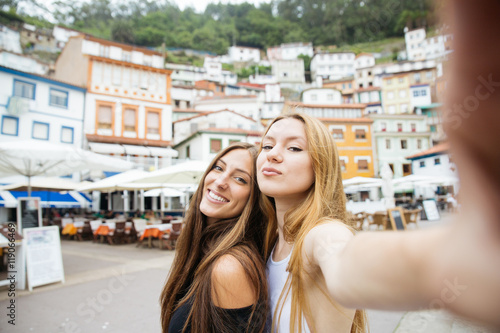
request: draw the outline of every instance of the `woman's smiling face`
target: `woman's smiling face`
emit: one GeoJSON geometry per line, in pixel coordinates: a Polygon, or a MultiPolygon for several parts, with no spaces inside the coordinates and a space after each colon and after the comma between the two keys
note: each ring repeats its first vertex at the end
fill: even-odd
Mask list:
{"type": "Polygon", "coordinates": [[[217,220],[235,217],[240,215],[248,201],[250,194],[252,183],[252,165],[253,161],[249,151],[242,149],[236,149],[230,151],[219,159],[206,177],[203,184],[203,197],[200,206],[200,211],[207,216],[207,220],[209,224],[217,220]]]}
{"type": "Polygon", "coordinates": [[[314,182],[314,173],[312,165],[312,160],[309,154],[307,138],[303,123],[299,120],[292,118],[284,118],[274,123],[269,129],[262,141],[262,149],[257,160],[257,178],[260,189],[262,193],[275,199],[284,198],[300,201],[304,199],[309,189],[314,182]]]}

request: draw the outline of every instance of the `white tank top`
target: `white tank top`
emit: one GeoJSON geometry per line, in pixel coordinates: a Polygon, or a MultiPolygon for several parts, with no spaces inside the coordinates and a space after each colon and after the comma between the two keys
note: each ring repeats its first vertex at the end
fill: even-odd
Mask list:
{"type": "MultiPolygon", "coordinates": [[[[270,306],[270,312],[267,317],[266,332],[272,332],[272,317],[274,314],[281,294],[290,273],[286,269],[290,260],[292,250],[285,259],[277,262],[273,261],[272,257],[274,252],[274,248],[267,262],[266,269],[269,292],[270,306]]],[[[290,333],[291,295],[291,290],[283,305],[283,306],[278,326],[276,322],[275,332],[282,333],[290,333]]],[[[303,324],[302,333],[311,333],[307,325],[305,318],[303,318],[303,324]]],[[[278,317],[279,315],[279,311],[282,309],[278,309],[278,317]]]]}

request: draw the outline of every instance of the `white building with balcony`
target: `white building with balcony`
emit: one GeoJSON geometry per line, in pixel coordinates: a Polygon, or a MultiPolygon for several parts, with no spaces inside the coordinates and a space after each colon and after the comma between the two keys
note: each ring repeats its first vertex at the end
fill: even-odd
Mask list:
{"type": "Polygon", "coordinates": [[[405,39],[407,58],[410,61],[424,60],[426,59],[425,55],[425,51],[423,45],[424,41],[426,38],[426,32],[424,28],[422,28],[411,30],[404,28],[405,35],[405,39]]]}
{"type": "Polygon", "coordinates": [[[375,173],[377,176],[385,162],[389,164],[394,174],[394,179],[412,174],[412,162],[406,158],[406,157],[427,149],[431,148],[431,133],[427,130],[426,117],[421,115],[402,115],[380,114],[369,114],[368,117],[374,121],[372,128],[373,143],[375,158],[378,162],[375,166],[375,173]]]}
{"type": "Polygon", "coordinates": [[[204,112],[194,116],[177,120],[173,122],[174,142],[176,145],[185,140],[189,137],[201,130],[230,129],[250,131],[258,131],[262,130],[262,126],[259,122],[255,120],[228,109],[204,112]]]}
{"type": "Polygon", "coordinates": [[[3,50],[19,54],[22,54],[22,50],[20,40],[20,33],[5,26],[0,25],[0,50],[3,50]]]}

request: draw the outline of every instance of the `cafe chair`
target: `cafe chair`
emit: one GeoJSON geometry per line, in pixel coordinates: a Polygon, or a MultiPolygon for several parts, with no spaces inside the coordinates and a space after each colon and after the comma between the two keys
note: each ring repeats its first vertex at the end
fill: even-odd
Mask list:
{"type": "Polygon", "coordinates": [[[98,238],[98,235],[96,233],[97,230],[102,223],[102,221],[100,220],[94,220],[89,222],[89,224],[90,224],[93,237],[93,241],[96,242],[97,242],[98,238]]]}
{"type": "Polygon", "coordinates": [[[162,249],[164,245],[166,249],[171,250],[175,249],[175,245],[178,238],[179,237],[182,230],[182,221],[172,221],[172,229],[170,232],[164,233],[160,239],[159,245],[160,249],[162,249]]]}
{"type": "Polygon", "coordinates": [[[421,211],[423,209],[416,209],[412,210],[404,210],[404,215],[407,226],[410,224],[414,225],[415,228],[418,228],[418,222],[420,221],[421,211]]]}
{"type": "Polygon", "coordinates": [[[125,221],[120,221],[122,222],[115,222],[114,225],[114,229],[110,224],[110,230],[106,237],[107,240],[110,245],[122,244],[124,243],[125,229],[125,221]]]}

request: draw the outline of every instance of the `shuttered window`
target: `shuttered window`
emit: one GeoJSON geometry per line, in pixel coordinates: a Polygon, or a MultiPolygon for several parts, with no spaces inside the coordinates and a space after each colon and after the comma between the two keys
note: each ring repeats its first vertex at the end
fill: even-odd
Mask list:
{"type": "Polygon", "coordinates": [[[356,129],[355,132],[355,138],[358,139],[366,139],[366,133],[364,129],[356,129]]]}
{"type": "Polygon", "coordinates": [[[358,160],[358,170],[368,170],[368,161],[366,160],[358,160]]]}
{"type": "Polygon", "coordinates": [[[333,129],[332,132],[333,138],[336,140],[343,140],[344,138],[343,130],[341,129],[333,129]]]}
{"type": "Polygon", "coordinates": [[[222,146],[222,140],[218,139],[210,139],[210,153],[217,153],[221,150],[222,146]]]}

